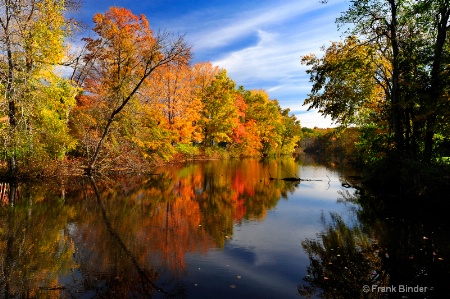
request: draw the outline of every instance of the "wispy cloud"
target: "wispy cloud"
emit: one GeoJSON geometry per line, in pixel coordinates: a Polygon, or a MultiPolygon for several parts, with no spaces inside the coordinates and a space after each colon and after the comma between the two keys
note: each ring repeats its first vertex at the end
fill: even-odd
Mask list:
{"type": "Polygon", "coordinates": [[[300,56],[313,52],[319,52],[321,46],[325,44],[332,39],[336,40],[339,35],[333,22],[337,14],[332,12],[331,14],[321,16],[320,18],[299,20],[296,24],[289,24],[282,28],[281,32],[279,28],[277,31],[265,30],[258,28],[254,29],[258,36],[258,43],[254,45],[228,53],[224,53],[222,57],[213,61],[214,63],[223,67],[240,78],[247,81],[258,76],[258,81],[261,79],[285,78],[290,79],[302,70],[300,63],[300,56]]]}
{"type": "Polygon", "coordinates": [[[220,11],[216,15],[212,15],[214,19],[209,21],[210,26],[205,27],[194,34],[192,38],[195,43],[195,48],[199,51],[206,49],[224,46],[251,34],[263,28],[267,28],[274,25],[278,25],[284,22],[314,9],[318,4],[312,1],[290,1],[278,6],[274,5],[263,7],[259,7],[255,6],[252,10],[246,10],[242,12],[236,12],[233,14],[227,14],[227,12],[220,11]]]}

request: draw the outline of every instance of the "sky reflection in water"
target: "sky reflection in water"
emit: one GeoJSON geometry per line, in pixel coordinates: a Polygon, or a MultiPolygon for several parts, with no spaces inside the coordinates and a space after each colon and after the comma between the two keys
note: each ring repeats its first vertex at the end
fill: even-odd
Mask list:
{"type": "MultiPolygon", "coordinates": [[[[350,222],[352,215],[348,210],[348,204],[337,204],[337,190],[342,190],[339,172],[317,165],[315,166],[300,166],[294,174],[301,178],[321,181],[303,181],[299,183],[285,182],[293,187],[285,198],[280,199],[275,207],[269,210],[263,219],[257,220],[249,220],[234,224],[233,235],[227,239],[223,249],[210,251],[205,254],[189,253],[186,257],[188,268],[188,274],[185,279],[188,292],[194,298],[299,298],[297,286],[306,274],[306,267],[309,263],[308,255],[302,250],[301,241],[307,238],[316,238],[317,233],[323,228],[322,216],[327,217],[329,212],[337,212],[350,222]]],[[[280,169],[280,177],[287,176],[286,172],[280,169]]]]}

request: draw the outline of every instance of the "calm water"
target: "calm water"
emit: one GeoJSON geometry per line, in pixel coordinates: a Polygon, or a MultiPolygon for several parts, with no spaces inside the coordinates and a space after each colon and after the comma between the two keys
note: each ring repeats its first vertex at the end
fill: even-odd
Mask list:
{"type": "Polygon", "coordinates": [[[447,218],[433,210],[425,211],[420,204],[398,206],[382,203],[363,190],[357,191],[358,173],[352,170],[320,165],[311,160],[291,159],[265,161],[250,160],[234,161],[213,161],[168,167],[156,171],[155,175],[109,178],[94,181],[87,178],[65,178],[58,181],[0,185],[0,198],[3,204],[0,208],[0,298],[302,298],[307,296],[333,298],[378,298],[382,297],[429,298],[448,295],[449,279],[450,242],[447,218]],[[294,176],[304,179],[300,182],[283,181],[279,179],[294,176]]]}

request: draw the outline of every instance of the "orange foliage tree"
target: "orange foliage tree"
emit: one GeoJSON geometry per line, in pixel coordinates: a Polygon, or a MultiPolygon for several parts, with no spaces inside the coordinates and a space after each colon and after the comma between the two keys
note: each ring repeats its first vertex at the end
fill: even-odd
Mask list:
{"type": "Polygon", "coordinates": [[[170,63],[186,64],[191,56],[191,50],[182,37],[173,38],[170,33],[161,33],[155,36],[150,28],[149,23],[144,15],[136,16],[129,9],[112,7],[104,14],[96,14],[93,19],[95,24],[94,30],[98,38],[86,38],[85,52],[82,57],[83,63],[75,69],[74,80],[85,89],[85,95],[99,111],[96,127],[99,137],[89,161],[86,169],[88,174],[93,171],[104,142],[114,121],[117,119],[128,103],[134,100],[138,91],[148,79],[155,70],[170,63]]]}
{"type": "Polygon", "coordinates": [[[201,141],[201,134],[199,126],[197,124],[201,115],[202,103],[199,97],[195,94],[194,83],[195,85],[193,67],[177,62],[167,64],[157,70],[147,86],[144,97],[146,102],[152,104],[148,109],[153,109],[155,117],[159,119],[160,126],[168,130],[171,135],[171,143],[189,143],[193,141],[197,142],[201,141]]]}

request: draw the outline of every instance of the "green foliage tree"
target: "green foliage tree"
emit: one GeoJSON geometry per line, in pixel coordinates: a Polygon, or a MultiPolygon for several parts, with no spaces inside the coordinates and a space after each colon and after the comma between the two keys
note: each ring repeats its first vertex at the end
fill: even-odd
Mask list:
{"type": "Polygon", "coordinates": [[[387,87],[383,76],[390,71],[383,58],[378,56],[374,48],[360,42],[355,36],[347,37],[344,42],[333,42],[330,47],[322,50],[326,51],[321,59],[314,55],[302,56],[302,62],[311,68],[307,71],[313,84],[309,97],[305,100],[304,104],[309,105],[309,109],[317,109],[325,116],[331,116],[332,120],[344,127],[351,125],[362,125],[375,121],[379,114],[383,113],[383,109],[387,87]]]}
{"type": "Polygon", "coordinates": [[[235,106],[236,92],[236,85],[234,81],[227,76],[226,70],[222,69],[216,76],[216,77],[206,89],[206,95],[202,98],[203,104],[202,119],[201,121],[203,129],[203,143],[208,146],[216,145],[221,142],[231,142],[231,136],[233,132],[233,129],[237,127],[237,111],[235,106]]]}
{"type": "Polygon", "coordinates": [[[281,154],[289,154],[293,153],[296,148],[298,143],[302,136],[301,125],[299,120],[293,115],[289,115],[290,109],[289,108],[285,109],[282,109],[281,112],[283,127],[282,131],[281,148],[281,154]]]}
{"type": "Polygon", "coordinates": [[[3,96],[4,105],[0,106],[0,131],[2,159],[8,159],[9,173],[13,176],[17,175],[18,169],[18,162],[26,163],[30,162],[35,163],[47,158],[52,159],[60,158],[74,146],[74,140],[69,136],[67,126],[67,116],[74,103],[74,98],[76,91],[66,80],[57,76],[54,67],[62,63],[64,56],[64,41],[70,32],[70,26],[64,16],[68,4],[64,1],[53,1],[49,0],[31,1],[5,0],[0,2],[0,89],[3,96]]]}

